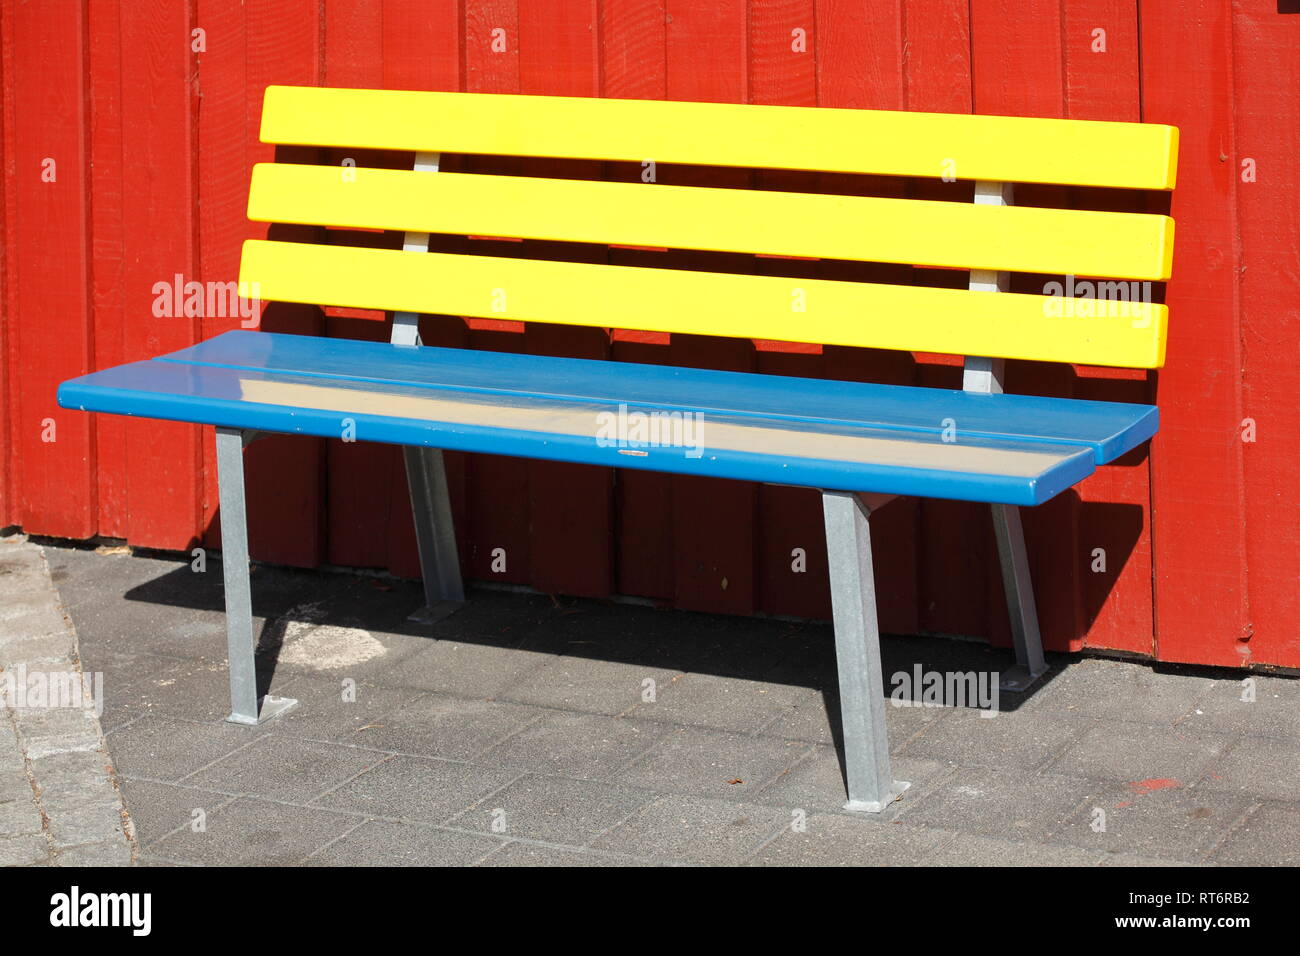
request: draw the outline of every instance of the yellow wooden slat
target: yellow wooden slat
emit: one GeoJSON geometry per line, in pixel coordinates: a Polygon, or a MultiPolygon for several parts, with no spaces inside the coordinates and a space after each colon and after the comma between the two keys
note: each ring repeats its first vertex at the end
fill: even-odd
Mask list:
{"type": "Polygon", "coordinates": [[[241,296],[270,300],[680,333],[689,333],[1129,367],[1159,367],[1163,362],[1167,310],[1161,304],[1073,302],[1057,297],[835,281],[740,275],[448,254],[412,254],[399,251],[252,240],[245,242],[240,276],[241,296]],[[1078,314],[1078,310],[1105,304],[1113,315],[1078,314]]]}
{"type": "Polygon", "coordinates": [[[1174,188],[1178,129],[1163,125],[1034,118],[821,108],[458,93],[359,90],[271,86],[266,89],[261,130],[262,142],[325,146],[693,164],[1131,188],[1170,189],[1174,188]]]}
{"type": "Polygon", "coordinates": [[[258,164],[253,171],[248,214],[253,220],[438,233],[470,234],[907,263],[930,266],[1145,279],[1166,279],[1172,262],[1173,220],[1157,215],[644,184],[420,172],[365,168],[258,164]]]}

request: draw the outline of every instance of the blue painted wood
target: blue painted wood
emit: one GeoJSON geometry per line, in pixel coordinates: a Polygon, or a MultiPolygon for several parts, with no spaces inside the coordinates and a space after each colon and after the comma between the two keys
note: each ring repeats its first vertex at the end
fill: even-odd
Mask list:
{"type": "Polygon", "coordinates": [[[1030,505],[1046,501],[1155,432],[1157,411],[1150,406],[868,384],[443,348],[410,349],[378,343],[252,332],[233,332],[158,359],[117,367],[65,382],[58,392],[63,407],[270,431],[340,437],[350,418],[356,439],[815,487],[1030,505]],[[698,414],[699,443],[644,444],[635,439],[636,414],[698,414]]]}
{"type": "Polygon", "coordinates": [[[915,388],[654,365],[562,358],[539,359],[533,355],[439,348],[400,350],[386,344],[251,332],[231,332],[161,358],[167,360],[461,388],[512,391],[522,395],[561,396],[740,414],[750,413],[807,421],[835,421],[847,424],[941,432],[950,417],[961,434],[1092,446],[1097,464],[1104,464],[1146,441],[1157,431],[1158,413],[1156,406],[1021,395],[984,395],[945,389],[915,388]]]}

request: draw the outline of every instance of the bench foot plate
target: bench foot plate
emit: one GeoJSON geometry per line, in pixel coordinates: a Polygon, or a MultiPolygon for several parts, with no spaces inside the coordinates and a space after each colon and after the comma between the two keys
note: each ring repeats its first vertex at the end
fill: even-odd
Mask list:
{"type": "Polygon", "coordinates": [[[413,623],[432,625],[444,619],[464,607],[465,601],[444,600],[428,606],[420,607],[409,615],[406,620],[413,623]]]}
{"type": "Polygon", "coordinates": [[[299,702],[295,699],[266,695],[261,699],[258,717],[254,720],[233,713],[225,719],[228,722],[246,725],[259,725],[287,712],[297,706],[299,702]]]}
{"type": "Polygon", "coordinates": [[[910,786],[910,782],[900,781],[894,781],[886,799],[879,801],[848,800],[843,806],[844,811],[876,813],[882,812],[887,806],[897,800],[910,786]]]}
{"type": "Polygon", "coordinates": [[[1000,673],[999,678],[999,688],[1001,692],[1018,693],[1023,693],[1036,684],[1041,677],[1047,672],[1047,666],[1033,672],[1025,666],[1017,664],[1000,673]]]}

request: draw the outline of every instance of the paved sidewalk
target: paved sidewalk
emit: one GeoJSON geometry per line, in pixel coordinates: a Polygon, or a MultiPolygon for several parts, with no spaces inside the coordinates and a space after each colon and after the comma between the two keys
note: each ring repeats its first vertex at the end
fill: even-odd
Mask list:
{"type": "Polygon", "coordinates": [[[79,662],[76,633],[62,608],[40,548],[19,535],[0,539],[0,865],[122,865],[131,863],[134,839],[96,716],[94,674],[84,679],[79,662]]]}
{"type": "MultiPolygon", "coordinates": [[[[252,584],[263,652],[259,667],[271,692],[301,701],[295,711],[258,728],[229,725],[219,561],[196,573],[183,561],[46,547],[52,574],[81,636],[85,667],[105,674],[103,724],[146,864],[840,864],[1115,865],[1300,864],[1300,680],[1168,668],[1098,659],[1058,658],[1048,679],[1023,701],[1003,696],[997,717],[957,707],[887,707],[897,775],[912,788],[881,815],[846,815],[836,746],[834,660],[829,626],[719,617],[479,589],[466,608],[429,630],[403,620],[420,599],[417,585],[361,576],[256,568],[252,584]]],[[[885,674],[987,672],[1006,665],[1009,652],[952,640],[892,637],[884,642],[885,674]]]]}

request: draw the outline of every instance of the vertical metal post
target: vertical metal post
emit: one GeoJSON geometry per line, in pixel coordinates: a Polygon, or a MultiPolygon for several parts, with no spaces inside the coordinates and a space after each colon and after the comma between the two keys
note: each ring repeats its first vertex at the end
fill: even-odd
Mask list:
{"type": "MultiPolygon", "coordinates": [[[[425,596],[425,607],[411,615],[412,620],[430,624],[453,611],[465,601],[443,455],[440,449],[410,446],[402,448],[417,538],[425,596]]],[[[418,347],[422,345],[418,329],[418,315],[410,312],[394,312],[391,342],[396,345],[418,347]]],[[[402,249],[411,253],[428,253],[429,233],[406,232],[402,249]]],[[[436,173],[440,167],[440,153],[417,153],[414,165],[414,171],[436,173]]]]}
{"type": "Polygon", "coordinates": [[[225,595],[231,713],[227,720],[243,724],[259,724],[289,709],[297,703],[293,699],[268,697],[259,702],[255,659],[256,645],[252,624],[243,461],[245,433],[238,429],[217,427],[216,444],[221,515],[222,559],[225,595]]]}
{"type": "MultiPolygon", "coordinates": [[[[1023,691],[1033,684],[1046,669],[1037,614],[1019,510],[1015,505],[993,504],[991,508],[1001,571],[1015,649],[1017,666],[1001,675],[1000,690],[1023,691]]],[[[997,358],[967,356],[963,367],[963,389],[970,392],[1003,393],[1005,361],[997,358]]],[[[975,184],[975,204],[1010,205],[1014,202],[1013,184],[981,181],[975,184]]],[[[972,269],[968,288],[974,291],[1009,292],[1009,273],[972,269]]]]}
{"type": "Polygon", "coordinates": [[[869,531],[869,510],[855,493],[824,491],[822,496],[827,542],[843,734],[848,810],[880,812],[909,786],[892,779],[885,713],[885,699],[869,531]]]}

